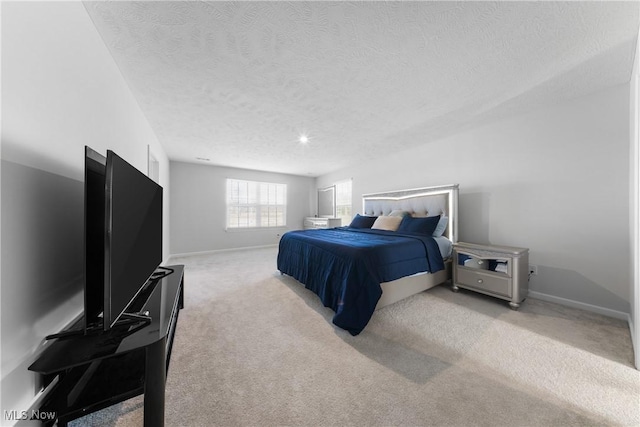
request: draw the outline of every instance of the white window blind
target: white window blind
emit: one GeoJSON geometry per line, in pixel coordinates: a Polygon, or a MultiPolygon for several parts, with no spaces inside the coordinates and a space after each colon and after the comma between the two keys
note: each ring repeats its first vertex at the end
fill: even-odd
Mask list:
{"type": "Polygon", "coordinates": [[[287,185],[283,184],[251,181],[232,179],[227,179],[227,228],[246,228],[279,227],[286,226],[287,185]]]}
{"type": "Polygon", "coordinates": [[[336,196],[336,216],[342,219],[342,225],[346,226],[350,224],[352,219],[352,181],[348,180],[335,184],[336,196]]]}

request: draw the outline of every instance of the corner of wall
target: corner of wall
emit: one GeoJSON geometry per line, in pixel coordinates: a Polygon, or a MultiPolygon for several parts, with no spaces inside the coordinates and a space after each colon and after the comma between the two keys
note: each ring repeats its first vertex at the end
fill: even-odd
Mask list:
{"type": "Polygon", "coordinates": [[[635,58],[630,81],[630,130],[630,172],[629,176],[630,224],[630,252],[629,250],[631,269],[630,298],[631,312],[629,318],[629,324],[634,352],[634,357],[636,369],[640,369],[640,28],[636,41],[635,58]]]}

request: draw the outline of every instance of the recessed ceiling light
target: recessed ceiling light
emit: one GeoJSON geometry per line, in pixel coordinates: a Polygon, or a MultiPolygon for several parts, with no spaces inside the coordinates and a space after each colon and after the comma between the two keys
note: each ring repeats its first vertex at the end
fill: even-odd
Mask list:
{"type": "Polygon", "coordinates": [[[309,139],[307,135],[303,134],[299,137],[299,141],[301,144],[305,144],[309,143],[309,139]]]}

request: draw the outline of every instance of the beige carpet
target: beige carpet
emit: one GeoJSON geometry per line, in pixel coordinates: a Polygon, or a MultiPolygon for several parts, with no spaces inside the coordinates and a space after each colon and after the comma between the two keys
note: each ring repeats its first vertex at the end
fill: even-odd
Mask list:
{"type": "MultiPolygon", "coordinates": [[[[625,322],[532,299],[527,300],[518,312],[510,310],[505,302],[469,292],[454,293],[443,285],[377,311],[364,332],[355,338],[331,324],[332,310],[323,307],[317,297],[292,278],[277,273],[275,247],[177,258],[171,262],[185,264],[185,308],[181,313],[166,388],[166,426],[391,426],[395,425],[424,426],[640,426],[640,374],[633,368],[630,335],[625,322]]],[[[137,398],[79,420],[71,425],[122,426],[142,426],[142,398],[137,398]]]]}

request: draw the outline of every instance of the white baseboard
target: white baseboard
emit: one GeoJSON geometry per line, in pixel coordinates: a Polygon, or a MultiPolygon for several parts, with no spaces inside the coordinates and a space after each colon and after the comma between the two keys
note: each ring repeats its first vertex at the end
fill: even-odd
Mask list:
{"type": "Polygon", "coordinates": [[[175,258],[180,257],[190,256],[205,255],[219,253],[238,251],[257,249],[269,248],[278,247],[278,244],[273,244],[271,245],[266,245],[245,247],[233,248],[213,250],[206,251],[192,252],[172,254],[169,256],[169,260],[167,262],[175,258]]]}
{"type": "Polygon", "coordinates": [[[600,314],[606,316],[626,321],[631,324],[630,314],[623,312],[606,308],[585,303],[564,298],[533,291],[528,292],[529,297],[541,300],[555,303],[566,306],[600,314]]]}

